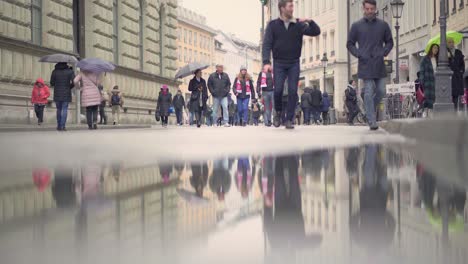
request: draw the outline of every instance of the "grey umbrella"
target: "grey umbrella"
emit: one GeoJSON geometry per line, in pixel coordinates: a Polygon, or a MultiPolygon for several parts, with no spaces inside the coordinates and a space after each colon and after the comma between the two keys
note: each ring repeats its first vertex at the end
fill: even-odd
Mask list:
{"type": "Polygon", "coordinates": [[[83,71],[87,71],[95,73],[110,72],[114,70],[115,70],[115,66],[113,63],[97,58],[88,58],[81,60],[77,63],[77,67],[81,69],[83,71]]]}
{"type": "Polygon", "coordinates": [[[39,61],[40,62],[53,63],[59,63],[61,62],[66,63],[75,64],[78,62],[77,58],[71,55],[63,54],[50,54],[52,55],[47,55],[40,58],[39,61]]]}
{"type": "Polygon", "coordinates": [[[207,64],[203,64],[196,62],[192,62],[194,63],[190,63],[183,67],[179,69],[179,70],[175,76],[176,79],[183,78],[184,78],[193,74],[194,74],[195,71],[199,70],[203,70],[208,68],[210,66],[207,64]]]}

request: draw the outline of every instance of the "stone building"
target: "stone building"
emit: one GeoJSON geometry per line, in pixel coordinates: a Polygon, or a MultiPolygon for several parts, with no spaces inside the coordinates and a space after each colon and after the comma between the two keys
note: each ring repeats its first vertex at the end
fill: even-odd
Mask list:
{"type": "MultiPolygon", "coordinates": [[[[69,0],[12,0],[0,2],[0,97],[0,123],[26,123],[30,120],[29,109],[31,108],[29,98],[34,81],[39,77],[44,78],[48,83],[54,64],[37,63],[40,57],[48,54],[64,53],[83,58],[88,57],[98,57],[118,65],[115,71],[106,75],[103,82],[105,90],[111,90],[114,85],[118,85],[126,98],[122,123],[148,123],[153,122],[155,103],[161,84],[168,84],[174,92],[178,84],[173,78],[177,69],[177,33],[177,0],[101,0],[91,1],[69,0]]],[[[54,104],[50,103],[46,113],[46,122],[54,122],[54,104]]],[[[70,116],[75,116],[75,104],[72,105],[70,116]]],[[[75,121],[69,117],[69,122],[75,121]]]]}
{"type": "MultiPolygon", "coordinates": [[[[182,7],[178,8],[178,57],[177,64],[178,68],[182,67],[191,62],[197,62],[210,65],[210,67],[203,71],[203,78],[207,80],[210,73],[214,71],[215,60],[214,51],[214,38],[217,32],[206,25],[206,17],[205,17],[187,9],[182,7]]],[[[192,77],[187,77],[182,80],[182,83],[179,87],[185,96],[186,100],[190,98],[190,93],[188,90],[188,84],[192,77]]]]}

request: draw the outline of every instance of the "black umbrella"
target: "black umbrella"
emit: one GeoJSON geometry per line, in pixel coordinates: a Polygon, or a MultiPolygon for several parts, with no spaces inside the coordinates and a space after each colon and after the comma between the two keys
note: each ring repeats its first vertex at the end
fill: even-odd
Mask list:
{"type": "Polygon", "coordinates": [[[179,70],[175,76],[176,79],[183,78],[184,78],[193,74],[194,74],[195,71],[199,70],[203,70],[208,68],[210,66],[207,64],[203,64],[196,62],[192,62],[194,63],[189,63],[189,64],[179,69],[179,70]]]}
{"type": "Polygon", "coordinates": [[[66,63],[75,64],[78,62],[77,58],[71,55],[63,54],[50,54],[52,55],[47,55],[40,58],[39,61],[40,62],[51,63],[66,63]]]}

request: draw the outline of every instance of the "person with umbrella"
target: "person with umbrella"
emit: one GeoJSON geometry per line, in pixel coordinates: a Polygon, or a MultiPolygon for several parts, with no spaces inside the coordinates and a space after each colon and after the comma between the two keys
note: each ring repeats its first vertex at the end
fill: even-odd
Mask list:
{"type": "Polygon", "coordinates": [[[38,78],[35,83],[33,89],[32,93],[31,102],[34,106],[34,108],[36,115],[38,119],[38,126],[42,125],[45,105],[48,103],[48,99],[50,95],[49,87],[45,85],[44,81],[42,78],[38,78]]]}
{"type": "Polygon", "coordinates": [[[235,80],[233,84],[233,93],[237,96],[238,111],[239,117],[241,120],[241,126],[246,126],[248,121],[249,113],[249,103],[251,98],[255,100],[255,88],[253,84],[252,77],[248,73],[246,67],[242,66],[238,75],[235,80]]]}
{"type": "Polygon", "coordinates": [[[199,128],[201,127],[202,113],[206,108],[206,104],[208,99],[208,90],[206,82],[202,77],[202,70],[199,69],[194,72],[194,77],[189,83],[188,89],[191,93],[190,103],[190,107],[191,111],[195,112],[197,121],[197,127],[199,128]]]}
{"type": "Polygon", "coordinates": [[[91,72],[82,69],[82,71],[76,76],[74,80],[75,86],[80,87],[81,91],[81,106],[86,108],[86,117],[89,130],[97,129],[97,123],[98,109],[102,99],[100,91],[98,87],[101,83],[101,79],[102,77],[100,73],[91,72]]]}
{"type": "Polygon", "coordinates": [[[423,108],[427,109],[426,114],[430,109],[432,111],[435,100],[435,71],[438,65],[439,45],[437,44],[432,44],[427,55],[422,59],[420,66],[420,81],[424,89],[424,96],[425,98],[423,108]]]}
{"type": "Polygon", "coordinates": [[[168,123],[169,109],[171,107],[172,103],[172,95],[169,91],[169,89],[167,85],[162,85],[160,93],[158,98],[156,111],[160,114],[161,118],[161,122],[163,127],[167,127],[168,123]]]}
{"type": "Polygon", "coordinates": [[[55,69],[53,71],[51,75],[50,83],[54,90],[54,96],[53,98],[56,106],[57,112],[56,114],[57,118],[57,131],[66,131],[66,126],[68,111],[68,107],[72,100],[72,95],[71,90],[74,86],[74,81],[75,75],[73,69],[65,62],[60,62],[55,65],[55,69]]]}

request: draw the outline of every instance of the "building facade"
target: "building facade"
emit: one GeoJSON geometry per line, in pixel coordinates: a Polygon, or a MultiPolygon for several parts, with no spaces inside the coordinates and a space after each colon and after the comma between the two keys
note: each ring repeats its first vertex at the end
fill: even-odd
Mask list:
{"type": "MultiPolygon", "coordinates": [[[[110,91],[114,85],[118,85],[126,99],[122,119],[122,123],[153,123],[155,103],[161,84],[168,84],[173,92],[178,84],[173,78],[177,69],[177,0],[108,0],[90,1],[68,0],[61,1],[45,0],[19,1],[0,1],[0,55],[0,86],[0,123],[26,123],[30,120],[29,111],[31,107],[29,99],[33,84],[37,78],[42,77],[48,84],[54,64],[37,63],[40,57],[48,54],[63,53],[83,58],[88,57],[98,57],[118,65],[115,71],[106,75],[103,80],[105,90],[110,91]]],[[[45,115],[46,122],[54,122],[54,104],[50,103],[45,115]]],[[[71,117],[76,108],[71,107],[71,117]]],[[[73,122],[70,117],[68,122],[73,122]]]]}
{"type": "MultiPolygon", "coordinates": [[[[181,6],[178,11],[178,50],[178,58],[177,62],[178,68],[180,68],[191,62],[197,62],[210,65],[210,67],[203,71],[203,77],[206,81],[210,73],[214,71],[215,60],[214,51],[215,50],[214,43],[214,38],[217,33],[206,24],[206,17],[193,12],[181,6]]],[[[190,93],[188,90],[188,84],[192,77],[185,77],[179,87],[184,95],[187,101],[190,97],[190,93]]]]}

